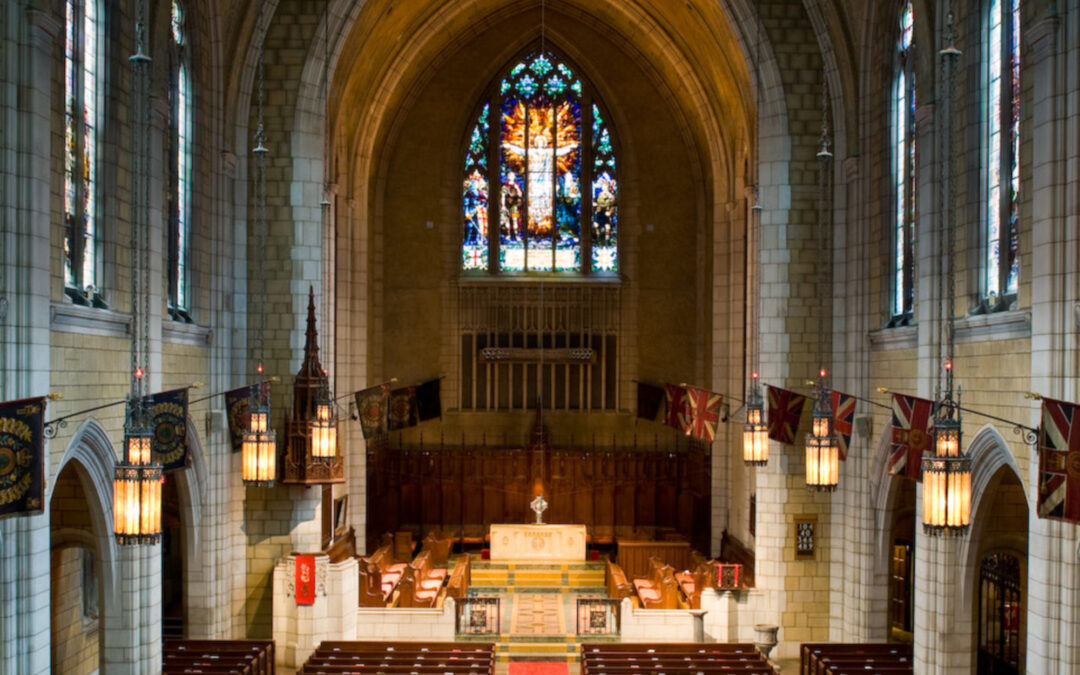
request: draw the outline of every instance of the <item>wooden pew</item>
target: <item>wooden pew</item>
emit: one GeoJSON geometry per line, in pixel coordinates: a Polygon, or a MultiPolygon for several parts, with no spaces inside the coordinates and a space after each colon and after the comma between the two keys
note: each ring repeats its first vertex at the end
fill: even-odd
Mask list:
{"type": "Polygon", "coordinates": [[[695,566],[692,571],[676,572],[675,578],[691,609],[700,609],[700,599],[702,591],[706,588],[710,588],[716,586],[716,565],[707,561],[704,561],[695,566]]]}
{"type": "Polygon", "coordinates": [[[633,585],[642,606],[648,609],[678,609],[678,585],[674,577],[674,569],[657,558],[650,558],[650,574],[646,577],[637,577],[633,579],[633,585]]]}
{"type": "Polygon", "coordinates": [[[355,533],[354,529],[350,527],[346,534],[336,539],[326,548],[325,553],[328,555],[330,563],[338,563],[356,556],[355,533]]]}
{"type": "Polygon", "coordinates": [[[690,544],[685,541],[662,541],[648,540],[644,541],[617,539],[616,561],[625,572],[628,578],[634,578],[648,575],[650,571],[649,558],[655,557],[669,564],[675,569],[681,570],[690,568],[691,562],[691,551],[690,544]]]}
{"type": "Polygon", "coordinates": [[[435,568],[432,564],[429,550],[419,554],[414,561],[405,568],[398,586],[397,607],[434,607],[441,587],[447,574],[446,568],[435,568]]]}
{"type": "Polygon", "coordinates": [[[582,675],[640,675],[644,673],[685,673],[692,675],[699,673],[741,673],[745,675],[773,675],[774,669],[752,644],[726,643],[586,643],[581,646],[581,663],[582,675]]]}
{"type": "Polygon", "coordinates": [[[449,555],[453,542],[452,538],[439,535],[436,531],[432,531],[423,539],[421,551],[431,551],[432,564],[438,567],[446,566],[448,561],[449,555]]]}
{"type": "Polygon", "coordinates": [[[445,596],[460,599],[466,597],[469,586],[471,582],[471,563],[469,554],[464,554],[456,563],[448,578],[447,583],[444,589],[445,596]]]}
{"type": "Polygon", "coordinates": [[[802,643],[800,650],[800,672],[804,675],[835,673],[861,672],[865,675],[872,673],[912,673],[913,653],[911,645],[880,643],[802,643]]]}
{"type": "Polygon", "coordinates": [[[415,548],[412,532],[406,531],[394,532],[393,539],[393,559],[394,563],[408,563],[413,557],[413,552],[415,548]]]}
{"type": "Polygon", "coordinates": [[[392,675],[441,675],[446,672],[455,675],[494,675],[495,663],[493,643],[415,642],[354,642],[326,641],[320,644],[298,672],[303,675],[310,675],[346,673],[386,673],[392,675]]]}
{"type": "Polygon", "coordinates": [[[164,675],[173,675],[180,673],[200,672],[209,675],[221,675],[227,673],[235,673],[241,675],[274,675],[274,641],[246,640],[170,640],[165,643],[162,659],[162,671],[164,675]]]}
{"type": "MultiPolygon", "coordinates": [[[[397,581],[389,581],[384,585],[380,568],[377,564],[363,557],[357,557],[358,563],[359,587],[359,606],[370,607],[384,607],[389,595],[392,591],[397,581]]],[[[400,575],[395,578],[400,579],[400,575]]]]}
{"type": "Polygon", "coordinates": [[[620,599],[628,597],[634,597],[634,587],[628,580],[622,568],[618,565],[609,559],[605,560],[605,584],[608,597],[620,599]]]}

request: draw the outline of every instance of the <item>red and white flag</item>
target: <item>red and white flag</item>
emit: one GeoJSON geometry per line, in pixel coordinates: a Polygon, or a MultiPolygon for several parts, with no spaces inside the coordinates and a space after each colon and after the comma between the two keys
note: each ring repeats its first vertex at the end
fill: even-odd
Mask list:
{"type": "Polygon", "coordinates": [[[691,423],[691,411],[689,402],[686,397],[687,391],[685,387],[672,384],[665,384],[665,400],[666,410],[665,423],[669,426],[685,431],[691,423]]]}
{"type": "Polygon", "coordinates": [[[1060,401],[1043,398],[1039,451],[1038,500],[1038,517],[1080,524],[1080,415],[1080,406],[1060,401]]]}
{"type": "Polygon", "coordinates": [[[911,396],[893,394],[892,445],[889,460],[889,473],[901,476],[909,480],[921,481],[921,462],[923,453],[931,448],[934,430],[933,401],[911,396]]]}
{"type": "Polygon", "coordinates": [[[856,404],[856,398],[835,390],[830,390],[830,400],[833,417],[833,428],[836,434],[838,441],[839,457],[842,461],[846,459],[849,449],[853,432],[853,423],[856,404]]]}
{"type": "Polygon", "coordinates": [[[720,411],[723,399],[722,395],[692,386],[686,388],[686,396],[690,405],[691,415],[690,424],[683,429],[689,435],[700,440],[714,441],[716,433],[716,427],[720,420],[720,411]]]}

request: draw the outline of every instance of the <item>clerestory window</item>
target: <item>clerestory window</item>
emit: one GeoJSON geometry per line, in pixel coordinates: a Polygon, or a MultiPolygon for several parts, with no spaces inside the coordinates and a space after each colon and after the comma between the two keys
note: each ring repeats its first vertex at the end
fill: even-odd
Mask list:
{"type": "Polygon", "coordinates": [[[901,325],[909,320],[913,311],[914,289],[914,253],[916,201],[915,176],[915,64],[914,21],[912,4],[906,1],[900,14],[899,34],[892,104],[893,144],[892,154],[894,187],[894,211],[892,241],[891,308],[892,325],[901,325]]]}
{"type": "Polygon", "coordinates": [[[174,319],[190,321],[189,259],[190,255],[192,160],[192,95],[189,51],[185,9],[180,2],[174,0],[171,4],[170,85],[169,204],[168,241],[167,247],[169,270],[169,310],[174,319]]]}

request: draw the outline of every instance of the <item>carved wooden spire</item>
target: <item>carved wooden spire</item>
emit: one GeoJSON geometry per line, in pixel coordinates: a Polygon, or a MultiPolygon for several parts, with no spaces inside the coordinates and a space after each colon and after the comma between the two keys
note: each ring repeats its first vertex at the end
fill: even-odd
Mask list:
{"type": "Polygon", "coordinates": [[[344,481],[342,456],[339,456],[329,463],[313,460],[309,453],[310,433],[310,424],[316,415],[316,404],[320,394],[328,394],[329,379],[320,362],[313,287],[309,287],[306,335],[303,361],[295,379],[292,415],[286,421],[286,435],[287,441],[281,481],[287,484],[321,484],[344,481]]]}

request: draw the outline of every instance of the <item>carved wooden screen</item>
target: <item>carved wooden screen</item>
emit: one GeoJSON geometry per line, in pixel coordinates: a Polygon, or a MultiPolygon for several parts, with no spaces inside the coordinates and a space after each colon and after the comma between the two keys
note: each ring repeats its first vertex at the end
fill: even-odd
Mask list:
{"type": "Polygon", "coordinates": [[[462,410],[486,411],[526,410],[535,408],[537,399],[542,395],[546,409],[569,410],[617,410],[620,372],[620,340],[621,290],[615,285],[505,284],[480,283],[459,288],[460,373],[460,406],[462,410]]]}

